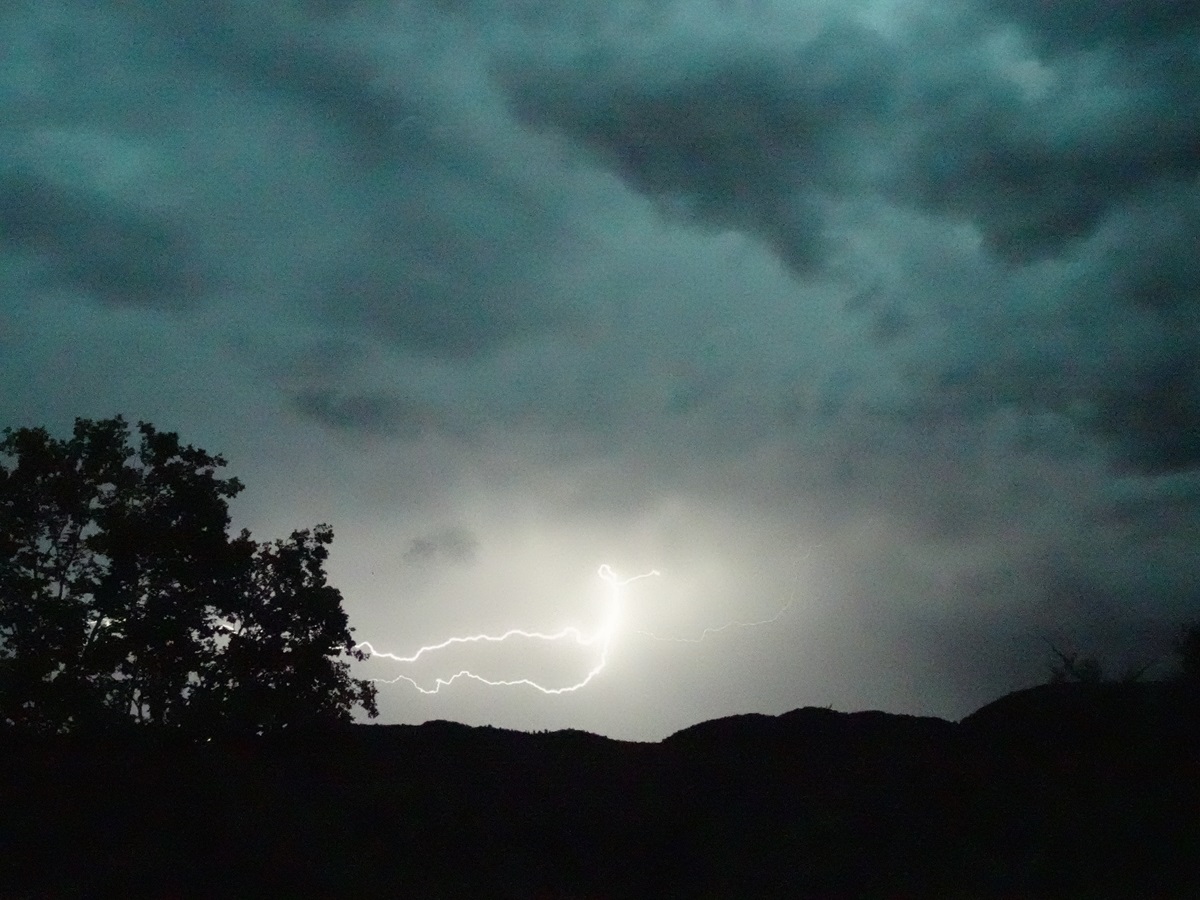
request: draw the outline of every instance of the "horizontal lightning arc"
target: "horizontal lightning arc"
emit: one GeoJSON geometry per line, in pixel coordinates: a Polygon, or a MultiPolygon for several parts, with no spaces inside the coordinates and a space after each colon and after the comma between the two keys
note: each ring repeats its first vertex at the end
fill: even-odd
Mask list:
{"type": "Polygon", "coordinates": [[[369,641],[360,642],[355,648],[366,648],[371,656],[384,658],[403,663],[415,662],[425,654],[435,652],[457,644],[485,642],[498,643],[513,637],[519,637],[549,641],[556,641],[573,636],[577,643],[586,646],[596,642],[597,637],[585,637],[578,628],[568,627],[554,633],[529,632],[519,629],[512,629],[500,635],[491,635],[483,634],[452,637],[440,643],[422,647],[409,657],[376,650],[369,641]]]}
{"type": "Polygon", "coordinates": [[[365,649],[372,655],[402,663],[413,663],[423,656],[454,645],[485,642],[497,644],[516,637],[551,642],[572,638],[583,647],[601,643],[600,660],[579,682],[559,688],[546,687],[531,679],[488,679],[465,669],[448,678],[436,678],[433,688],[426,688],[409,676],[399,675],[391,679],[370,679],[376,683],[394,684],[405,680],[423,694],[436,694],[460,679],[472,680],[493,687],[528,686],[550,696],[574,692],[586,686],[606,667],[609,647],[615,633],[620,611],[620,588],[635,581],[659,575],[657,570],[623,579],[619,578],[608,564],[599,566],[598,576],[610,586],[609,612],[604,626],[592,636],[585,635],[579,628],[569,627],[550,633],[511,629],[499,635],[481,634],[451,637],[442,642],[421,647],[413,654],[405,656],[377,651],[370,642],[359,642],[354,649],[365,649]]]}
{"type": "Polygon", "coordinates": [[[386,684],[394,684],[402,680],[409,683],[423,694],[438,694],[443,687],[447,687],[462,678],[473,680],[489,686],[499,687],[518,686],[528,686],[548,695],[557,695],[576,691],[586,686],[607,664],[606,653],[601,656],[599,664],[595,667],[580,681],[574,684],[558,688],[548,688],[530,679],[498,680],[488,679],[464,669],[447,679],[437,678],[433,688],[422,687],[417,681],[407,676],[399,675],[391,679],[370,679],[373,681],[386,684]]]}

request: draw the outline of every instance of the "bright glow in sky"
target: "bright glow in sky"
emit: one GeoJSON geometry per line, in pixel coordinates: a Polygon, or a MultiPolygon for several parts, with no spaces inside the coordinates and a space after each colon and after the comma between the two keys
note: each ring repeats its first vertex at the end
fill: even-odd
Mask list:
{"type": "Polygon", "coordinates": [[[559,642],[568,640],[586,648],[596,648],[596,660],[580,680],[561,686],[545,686],[530,678],[492,679],[466,669],[461,669],[448,678],[437,677],[432,687],[424,688],[417,679],[401,674],[391,679],[380,679],[383,683],[394,684],[402,681],[427,694],[435,694],[460,679],[472,680],[489,687],[510,687],[527,686],[547,695],[570,693],[586,687],[607,665],[609,647],[619,631],[624,614],[624,588],[632,582],[659,575],[656,570],[627,578],[620,578],[608,564],[601,564],[597,575],[606,586],[607,592],[600,624],[587,634],[577,626],[568,626],[551,633],[511,628],[499,635],[477,634],[450,637],[438,643],[423,646],[410,655],[404,656],[378,650],[365,640],[356,646],[367,649],[373,658],[387,659],[399,663],[416,663],[427,654],[464,644],[497,644],[511,641],[518,645],[525,641],[559,642]]]}

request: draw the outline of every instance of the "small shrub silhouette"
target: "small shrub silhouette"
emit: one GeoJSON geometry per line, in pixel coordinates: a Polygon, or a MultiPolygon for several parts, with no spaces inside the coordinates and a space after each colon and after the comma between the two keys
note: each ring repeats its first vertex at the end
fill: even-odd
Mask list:
{"type": "Polygon", "coordinates": [[[1050,665],[1050,684],[1073,683],[1098,684],[1108,680],[1100,661],[1093,657],[1081,657],[1078,651],[1064,651],[1051,644],[1049,648],[1058,661],[1050,665]]]}

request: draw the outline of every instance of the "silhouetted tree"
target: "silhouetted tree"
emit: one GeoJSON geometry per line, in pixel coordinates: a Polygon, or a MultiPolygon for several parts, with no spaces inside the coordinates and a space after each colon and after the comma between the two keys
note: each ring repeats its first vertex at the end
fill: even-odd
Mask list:
{"type": "Polygon", "coordinates": [[[118,708],[130,710],[140,720],[164,724],[182,724],[187,715],[185,708],[198,678],[211,663],[216,629],[214,612],[224,606],[233,592],[248,548],[244,539],[229,540],[227,501],[243,489],[236,479],[218,479],[215,474],[225,461],[181,443],[174,433],[159,433],[145,423],[139,425],[141,441],[116,501],[104,509],[91,546],[108,563],[94,593],[92,654],[118,684],[111,698],[118,708]]]}
{"type": "Polygon", "coordinates": [[[255,548],[241,589],[233,595],[234,603],[222,610],[225,641],[203,686],[207,701],[221,722],[236,727],[278,728],[293,725],[307,726],[349,720],[352,706],[360,705],[372,716],[377,715],[374,685],[349,677],[349,664],[335,658],[339,653],[362,661],[366,654],[355,649],[339,591],[327,583],[324,565],[334,533],[325,525],[255,548]]]}
{"type": "Polygon", "coordinates": [[[55,729],[99,712],[107,686],[95,677],[97,657],[87,658],[104,618],[93,601],[106,567],[95,550],[99,518],[118,502],[132,475],[124,468],[128,456],[125,423],[119,419],[100,423],[77,421],[71,440],[56,441],[42,428],[5,431],[0,453],[15,461],[11,468],[0,464],[0,717],[30,727],[55,729]]]}
{"type": "Polygon", "coordinates": [[[323,567],[332,533],[323,527],[315,544],[300,531],[289,542],[259,548],[246,532],[230,538],[227,501],[243,489],[237,479],[216,477],[226,460],[180,442],[178,435],[138,423],[139,445],[131,448],[129,426],[121,417],[102,421],[76,420],[72,438],[58,441],[42,428],[6,429],[0,445],[0,722],[53,731],[128,719],[164,725],[210,725],[228,718],[222,707],[238,708],[238,721],[344,720],[356,704],[375,715],[374,690],[369,683],[349,678],[347,664],[336,658],[352,647],[339,592],[325,585],[323,567]],[[305,680],[293,677],[290,692],[261,693],[256,680],[277,683],[281,665],[267,653],[248,654],[232,636],[251,622],[257,638],[304,662],[305,680]],[[285,580],[274,561],[283,546],[295,546],[307,581],[285,580]],[[255,613],[269,583],[271,618],[255,613]]]}

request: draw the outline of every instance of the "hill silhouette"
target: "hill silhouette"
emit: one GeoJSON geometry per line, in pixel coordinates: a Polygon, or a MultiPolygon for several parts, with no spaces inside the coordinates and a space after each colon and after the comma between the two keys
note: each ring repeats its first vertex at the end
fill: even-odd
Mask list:
{"type": "Polygon", "coordinates": [[[922,717],[804,707],[779,716],[741,715],[697,724],[656,743],[629,743],[577,731],[532,734],[439,721],[419,726],[360,725],[287,733],[203,737],[147,728],[55,736],[0,732],[0,897],[173,896],[329,896],[351,891],[429,897],[621,897],[1186,896],[1200,875],[1200,715],[1184,688],[1152,684],[1050,684],[1007,695],[957,723],[922,717]]]}

